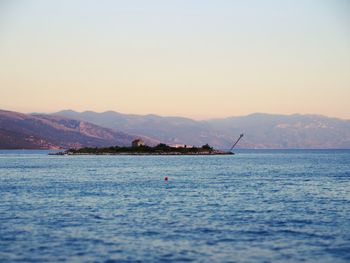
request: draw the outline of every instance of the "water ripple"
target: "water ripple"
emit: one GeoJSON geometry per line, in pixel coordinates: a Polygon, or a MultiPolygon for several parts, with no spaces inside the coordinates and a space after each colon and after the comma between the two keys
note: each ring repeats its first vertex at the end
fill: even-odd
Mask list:
{"type": "Polygon", "coordinates": [[[64,158],[22,151],[18,154],[0,151],[0,262],[39,262],[64,261],[75,262],[248,262],[350,262],[350,151],[246,151],[234,156],[143,156],[77,156],[64,158]],[[169,181],[164,181],[164,175],[169,176],[169,181]]]}

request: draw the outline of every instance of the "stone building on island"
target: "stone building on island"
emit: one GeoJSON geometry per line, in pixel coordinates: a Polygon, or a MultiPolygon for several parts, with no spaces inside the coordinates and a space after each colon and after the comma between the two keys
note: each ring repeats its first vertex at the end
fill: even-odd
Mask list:
{"type": "Polygon", "coordinates": [[[132,141],[132,147],[137,147],[146,145],[145,144],[145,142],[141,139],[134,139],[136,140],[132,141]]]}

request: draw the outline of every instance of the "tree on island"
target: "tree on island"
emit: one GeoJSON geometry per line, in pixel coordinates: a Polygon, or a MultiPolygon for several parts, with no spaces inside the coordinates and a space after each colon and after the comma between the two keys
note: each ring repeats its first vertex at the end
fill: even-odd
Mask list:
{"type": "Polygon", "coordinates": [[[210,146],[208,145],[210,144],[206,144],[201,147],[203,150],[207,150],[210,151],[215,150],[210,146]]]}

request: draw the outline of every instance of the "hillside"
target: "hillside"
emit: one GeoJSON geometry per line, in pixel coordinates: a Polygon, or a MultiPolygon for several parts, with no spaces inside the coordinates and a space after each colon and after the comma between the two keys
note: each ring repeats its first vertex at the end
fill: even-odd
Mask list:
{"type": "Polygon", "coordinates": [[[156,138],[165,143],[182,143],[190,145],[201,145],[208,143],[216,148],[220,148],[225,149],[229,148],[241,132],[245,134],[243,139],[238,145],[238,147],[245,148],[273,148],[277,149],[292,148],[350,148],[350,121],[318,115],[302,115],[298,114],[290,115],[281,115],[263,114],[259,113],[238,117],[233,117],[200,121],[196,121],[188,118],[176,117],[166,117],[154,115],[139,115],[123,114],[111,111],[100,113],[89,111],[79,113],[71,110],[54,113],[58,115],[91,122],[95,124],[133,134],[141,134],[151,137],[156,138]]]}
{"type": "Polygon", "coordinates": [[[140,136],[150,145],[154,145],[160,142],[171,144],[183,144],[199,146],[207,143],[215,148],[228,149],[241,132],[245,135],[238,145],[238,148],[271,148],[275,149],[296,148],[314,149],[321,148],[350,148],[350,121],[317,115],[302,115],[298,114],[290,115],[254,114],[244,116],[200,121],[179,117],[165,117],[154,115],[137,115],[123,114],[110,111],[102,113],[89,112],[62,111],[52,115],[42,114],[24,114],[10,111],[0,110],[0,149],[43,149],[115,146],[129,146],[131,141],[140,136]]]}
{"type": "Polygon", "coordinates": [[[247,116],[210,120],[209,122],[212,128],[219,130],[222,138],[229,138],[232,133],[236,134],[240,132],[245,132],[245,140],[242,141],[242,144],[249,148],[271,148],[282,149],[291,148],[308,149],[331,148],[350,148],[350,121],[335,118],[331,118],[319,115],[299,115],[301,114],[285,115],[257,114],[252,114],[247,116]]]}
{"type": "MultiPolygon", "coordinates": [[[[44,149],[73,148],[85,146],[88,147],[100,147],[114,145],[121,145],[128,146],[133,139],[137,137],[121,132],[102,127],[85,121],[75,120],[70,118],[59,116],[35,114],[31,115],[8,111],[0,110],[0,149],[44,149]]],[[[147,142],[152,143],[152,139],[144,138],[147,142]]]]}

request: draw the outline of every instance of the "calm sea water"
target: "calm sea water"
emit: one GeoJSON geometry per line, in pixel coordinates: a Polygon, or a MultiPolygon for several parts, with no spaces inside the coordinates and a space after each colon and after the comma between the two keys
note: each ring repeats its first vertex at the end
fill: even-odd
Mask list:
{"type": "Polygon", "coordinates": [[[164,262],[168,261],[231,262],[350,262],[350,151],[342,150],[289,151],[241,151],[235,156],[48,156],[46,151],[0,151],[0,262],[22,261],[27,262],[67,261],[72,262],[164,262]],[[165,176],[169,176],[169,181],[164,181],[165,176]]]}

